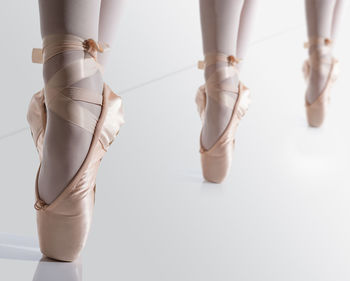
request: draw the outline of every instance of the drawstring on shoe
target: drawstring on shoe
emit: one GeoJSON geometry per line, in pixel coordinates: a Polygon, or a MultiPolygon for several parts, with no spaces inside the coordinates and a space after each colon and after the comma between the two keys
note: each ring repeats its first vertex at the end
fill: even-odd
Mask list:
{"type": "Polygon", "coordinates": [[[37,211],[41,210],[45,210],[48,205],[42,200],[41,199],[37,199],[37,200],[34,205],[34,207],[37,211]]]}

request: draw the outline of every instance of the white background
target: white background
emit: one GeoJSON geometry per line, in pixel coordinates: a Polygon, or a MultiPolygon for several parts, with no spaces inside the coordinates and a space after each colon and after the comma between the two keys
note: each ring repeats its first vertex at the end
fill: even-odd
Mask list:
{"type": "Polygon", "coordinates": [[[332,91],[332,103],[325,127],[318,129],[307,128],[304,109],[304,83],[300,68],[307,52],[302,47],[306,37],[303,1],[262,0],[258,8],[253,38],[242,79],[251,90],[253,101],[239,128],[232,170],[228,179],[220,185],[206,183],[202,180],[198,153],[200,124],[194,100],[197,87],[203,82],[202,73],[194,67],[202,56],[198,1],[178,0],[129,1],[125,7],[112,57],[105,76],[106,82],[123,97],[126,123],[102,162],[97,180],[96,209],[88,242],[80,260],[73,264],[42,262],[36,236],[34,201],[34,179],[39,162],[26,120],[26,111],[31,96],[43,86],[40,65],[31,64],[31,47],[41,47],[37,1],[5,1],[0,12],[2,97],[0,115],[0,167],[2,183],[0,201],[0,280],[78,280],[227,281],[350,280],[350,181],[349,177],[350,139],[349,116],[350,96],[350,39],[346,28],[350,23],[347,7],[334,54],[341,61],[341,74],[332,91]]]}

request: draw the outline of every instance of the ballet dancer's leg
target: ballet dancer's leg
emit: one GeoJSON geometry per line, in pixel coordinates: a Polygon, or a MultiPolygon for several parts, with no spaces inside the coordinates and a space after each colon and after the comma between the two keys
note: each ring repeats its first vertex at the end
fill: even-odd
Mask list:
{"type": "MultiPolygon", "coordinates": [[[[204,55],[212,53],[221,53],[236,56],[237,48],[237,42],[240,18],[244,0],[200,0],[200,9],[203,44],[203,49],[204,55]]],[[[210,97],[210,94],[207,93],[207,103],[204,122],[202,132],[202,145],[207,149],[214,144],[225,129],[230,119],[232,112],[232,108],[225,106],[221,102],[210,97]]],[[[205,68],[205,79],[207,80],[213,73],[219,69],[227,66],[227,62],[217,62],[205,68]]],[[[228,82],[233,84],[235,88],[238,88],[239,79],[237,75],[230,77],[228,82]]],[[[220,99],[220,96],[216,98],[220,99]]]]}
{"type": "MultiPolygon", "coordinates": [[[[99,21],[98,37],[99,41],[105,42],[109,44],[112,48],[116,37],[118,25],[121,17],[121,13],[123,9],[124,3],[125,5],[125,0],[101,0],[100,16],[99,21]]],[[[110,52],[98,53],[98,60],[101,65],[106,66],[110,56],[110,52]]]]}
{"type": "MultiPolygon", "coordinates": [[[[310,41],[316,38],[325,38],[332,39],[332,26],[334,10],[337,2],[337,0],[305,0],[308,37],[310,41]]],[[[310,45],[309,51],[310,59],[312,54],[314,61],[322,61],[322,64],[314,64],[310,71],[309,81],[306,93],[306,99],[311,104],[318,98],[322,91],[328,78],[328,73],[331,67],[332,57],[331,48],[329,48],[329,52],[324,53],[324,48],[320,48],[319,44],[310,45]]]]}
{"type": "Polygon", "coordinates": [[[240,21],[239,26],[237,43],[236,52],[237,58],[241,60],[239,62],[237,65],[238,70],[241,71],[244,63],[244,59],[246,55],[249,48],[251,36],[252,32],[251,31],[254,24],[255,14],[258,2],[255,0],[245,0],[243,6],[240,17],[240,21]]]}
{"type": "Polygon", "coordinates": [[[332,21],[331,34],[331,38],[333,42],[334,42],[338,34],[339,26],[341,20],[343,16],[343,13],[345,9],[346,0],[336,0],[336,2],[333,13],[332,21]]]}
{"type": "MultiPolygon", "coordinates": [[[[92,138],[92,134],[72,123],[68,122],[53,112],[48,109],[47,116],[47,125],[44,140],[43,157],[38,182],[39,193],[42,200],[50,204],[63,190],[74,176],[84,160],[87,154],[92,138]]],[[[39,0],[41,32],[43,38],[49,35],[59,33],[76,35],[86,39],[91,38],[97,41],[98,39],[99,16],[100,12],[100,0],[39,0]]],[[[80,50],[78,51],[69,51],[56,55],[43,64],[43,75],[45,83],[61,68],[77,60],[89,55],[80,50]]],[[[93,92],[97,95],[101,95],[103,90],[103,81],[99,71],[96,74],[78,82],[74,85],[88,90],[93,92]]],[[[100,105],[82,102],[78,102],[83,106],[89,110],[98,119],[101,109],[100,105]]]]}

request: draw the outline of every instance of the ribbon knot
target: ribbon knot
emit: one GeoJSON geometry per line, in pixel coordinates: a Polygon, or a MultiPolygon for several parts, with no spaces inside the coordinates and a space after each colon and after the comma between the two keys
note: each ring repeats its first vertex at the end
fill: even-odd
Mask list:
{"type": "Polygon", "coordinates": [[[92,57],[96,59],[97,57],[97,52],[103,53],[101,52],[103,52],[109,48],[109,45],[105,43],[97,42],[93,39],[89,38],[91,39],[87,39],[83,42],[83,46],[86,52],[88,52],[92,57]]]}
{"type": "Polygon", "coordinates": [[[227,60],[229,64],[233,66],[237,63],[239,63],[240,60],[236,58],[232,55],[231,55],[227,57],[227,60]]]}

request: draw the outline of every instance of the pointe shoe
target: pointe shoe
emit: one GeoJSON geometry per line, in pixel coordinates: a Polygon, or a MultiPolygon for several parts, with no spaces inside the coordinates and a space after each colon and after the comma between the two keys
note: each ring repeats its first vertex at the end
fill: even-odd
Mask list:
{"type": "MultiPolygon", "coordinates": [[[[311,54],[309,59],[305,60],[303,68],[304,77],[307,83],[309,80],[311,69],[318,71],[326,71],[322,68],[322,64],[330,64],[330,68],[325,86],[321,92],[319,96],[314,102],[310,104],[307,100],[305,95],[305,104],[307,120],[310,127],[320,127],[323,123],[327,112],[328,106],[330,102],[330,91],[333,84],[336,80],[338,76],[339,70],[339,61],[333,57],[331,63],[324,61],[319,55],[315,55],[315,51],[311,54]]],[[[317,45],[317,50],[321,55],[326,53],[330,51],[331,40],[326,38],[315,38],[304,44],[305,49],[317,45]]]]}
{"type": "Polygon", "coordinates": [[[226,128],[215,144],[208,149],[204,149],[202,142],[202,130],[200,136],[200,152],[203,177],[209,182],[218,183],[222,182],[226,177],[231,166],[233,152],[235,145],[235,137],[238,125],[240,121],[247,111],[250,100],[250,96],[248,88],[244,86],[242,82],[239,82],[238,92],[234,89],[232,85],[224,82],[238,72],[235,65],[238,61],[234,57],[223,54],[209,54],[205,56],[205,61],[198,62],[198,68],[203,69],[208,66],[217,62],[227,62],[228,66],[223,67],[217,70],[208,78],[206,83],[199,88],[196,97],[197,108],[203,124],[205,116],[207,94],[209,93],[211,98],[233,109],[231,117],[226,128]],[[228,92],[235,93],[236,97],[228,94],[228,92]],[[225,95],[218,99],[218,94],[225,95]]]}
{"type": "Polygon", "coordinates": [[[92,140],[86,158],[76,174],[60,195],[51,204],[46,204],[40,197],[38,191],[38,177],[41,165],[40,163],[35,182],[35,191],[36,201],[34,205],[37,216],[37,227],[41,252],[47,257],[62,261],[73,261],[78,257],[86,242],[91,223],[95,198],[96,183],[95,182],[97,173],[101,160],[118,133],[120,127],[124,122],[121,98],[110,89],[108,85],[104,84],[102,97],[85,89],[67,86],[67,76],[69,80],[69,86],[94,74],[102,69],[96,60],[97,52],[102,52],[105,45],[97,43],[91,39],[85,40],[77,36],[65,34],[47,36],[43,41],[43,49],[33,49],[32,60],[36,63],[42,63],[57,54],[72,50],[82,50],[91,55],[75,61],[56,72],[46,84],[44,88],[33,96],[29,105],[27,116],[32,136],[39,155],[40,162],[42,161],[43,149],[43,142],[46,126],[46,112],[47,108],[51,110],[64,119],[77,125],[93,134],[92,140]],[[98,119],[75,101],[84,101],[90,103],[98,104],[102,106],[100,115],[98,119]],[[69,91],[65,91],[69,87],[69,91]]]}

